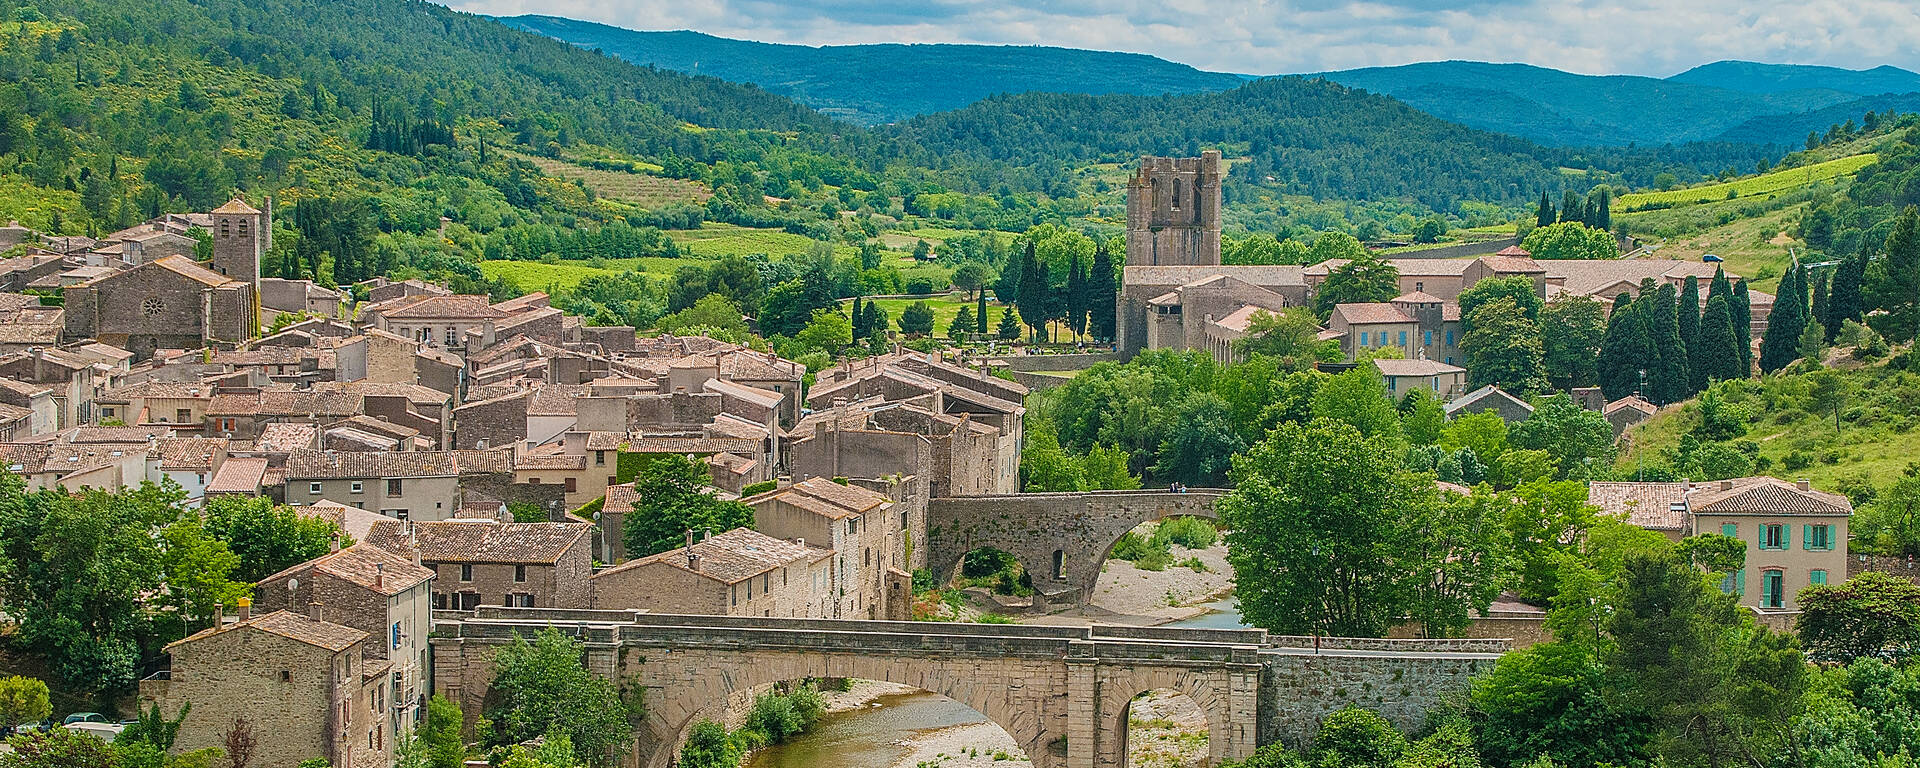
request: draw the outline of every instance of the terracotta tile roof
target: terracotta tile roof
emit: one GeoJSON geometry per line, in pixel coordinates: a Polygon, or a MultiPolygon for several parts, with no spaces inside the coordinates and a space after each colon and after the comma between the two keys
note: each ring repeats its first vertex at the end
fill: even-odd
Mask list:
{"type": "Polygon", "coordinates": [[[1688,484],[1683,482],[1591,482],[1589,486],[1589,503],[1599,508],[1603,514],[1623,516],[1634,526],[1655,530],[1682,530],[1685,524],[1686,502],[1688,484]]]}
{"type": "Polygon", "coordinates": [[[1215,322],[1220,326],[1234,331],[1243,332],[1247,331],[1251,326],[1255,317],[1262,313],[1271,313],[1271,310],[1255,305],[1248,305],[1240,308],[1215,322]]]}
{"type": "Polygon", "coordinates": [[[109,280],[121,274],[126,274],[142,269],[164,269],[211,287],[221,286],[233,281],[225,276],[201,266],[189,258],[177,255],[169,255],[126,271],[89,280],[88,284],[109,280]]]}
{"type": "Polygon", "coordinates": [[[1442,298],[1420,291],[1413,291],[1394,298],[1390,301],[1395,304],[1404,303],[1446,303],[1442,298]]]}
{"type": "Polygon", "coordinates": [[[1517,245],[1512,245],[1497,252],[1493,255],[1505,257],[1518,257],[1531,258],[1532,254],[1521,246],[1517,245]]]}
{"type": "Polygon", "coordinates": [[[291,453],[287,463],[287,477],[292,480],[361,478],[389,479],[393,478],[454,476],[458,474],[454,458],[448,451],[418,451],[387,453],[340,452],[301,450],[291,453]]]}
{"type": "Polygon", "coordinates": [[[486,296],[472,295],[447,295],[443,296],[412,296],[395,299],[369,307],[368,312],[377,312],[390,319],[498,319],[506,317],[507,313],[493,307],[486,296]]]}
{"type": "Polygon", "coordinates": [[[591,393],[589,387],[582,385],[549,384],[536,388],[526,410],[529,416],[568,416],[575,415],[577,411],[576,400],[591,393]]]}
{"type": "Polygon", "coordinates": [[[151,453],[160,459],[160,469],[167,470],[212,472],[215,455],[225,450],[229,442],[226,438],[204,437],[172,437],[155,440],[151,453]]]}
{"type": "Polygon", "coordinates": [[[327,416],[346,417],[364,412],[364,400],[359,394],[345,392],[299,391],[281,389],[266,389],[255,392],[224,392],[214,395],[206,410],[208,415],[223,416],[250,416],[261,415],[294,417],[327,416]]]}
{"type": "Polygon", "coordinates": [[[390,597],[401,593],[435,577],[433,571],[391,551],[363,543],[358,543],[261,579],[258,584],[264,585],[310,571],[323,573],[390,597]]]}
{"type": "MultiPolygon", "coordinates": [[[[1637,284],[1644,278],[1654,278],[1661,282],[1682,280],[1689,274],[1705,280],[1712,277],[1717,265],[1694,261],[1658,259],[1603,259],[1599,260],[1547,260],[1541,263],[1545,266],[1548,280],[1562,280],[1564,292],[1582,295],[1590,295],[1621,282],[1637,284]]],[[[1738,277],[1729,273],[1729,278],[1738,277]]]]}
{"type": "Polygon", "coordinates": [[[453,455],[455,464],[461,474],[487,474],[510,473],[513,468],[512,449],[503,447],[494,449],[478,450],[455,450],[448,452],[453,455]]]}
{"type": "Polygon", "coordinates": [[[761,441],[749,438],[693,436],[646,436],[628,438],[625,451],[636,453],[660,453],[705,454],[720,452],[736,452],[759,453],[761,441]]]}
{"type": "Polygon", "coordinates": [[[364,415],[356,415],[334,423],[334,427],[343,426],[362,431],[402,440],[420,435],[421,431],[414,428],[396,424],[376,417],[364,415]]]}
{"type": "Polygon", "coordinates": [[[313,383],[313,390],[317,392],[333,392],[348,393],[365,397],[405,398],[411,403],[437,406],[452,400],[451,395],[423,385],[403,383],[363,381],[348,382],[326,381],[313,383]]]}
{"type": "Polygon", "coordinates": [[[746,528],[739,528],[710,537],[691,546],[678,548],[639,559],[602,571],[594,576],[627,571],[656,564],[666,565],[726,584],[734,584],[794,563],[814,562],[832,555],[831,550],[773,538],[746,528]],[[690,564],[690,555],[697,558],[697,564],[690,564]]]}
{"type": "Polygon", "coordinates": [[[396,520],[378,522],[369,533],[368,540],[376,546],[399,552],[411,552],[411,542],[416,542],[422,562],[553,564],[590,532],[592,525],[583,523],[519,523],[458,520],[410,523],[396,520]]]}
{"type": "Polygon", "coordinates": [[[248,204],[241,198],[236,196],[226,203],[212,210],[212,214],[258,214],[262,212],[248,204]]]}
{"type": "Polygon", "coordinates": [[[1698,485],[1688,499],[1695,514],[1783,514],[1846,515],[1852,512],[1852,502],[1843,495],[1811,489],[1802,489],[1797,484],[1770,477],[1751,477],[1698,485]]]}
{"type": "Polygon", "coordinates": [[[357,542],[365,542],[375,524],[385,521],[392,521],[391,517],[323,499],[308,505],[291,507],[298,515],[308,518],[325,520],[334,524],[357,542]]]}
{"type": "Polygon", "coordinates": [[[0,377],[0,389],[4,389],[18,397],[29,398],[44,393],[51,393],[53,388],[47,385],[21,381],[9,378],[0,377]]]}
{"type": "Polygon", "coordinates": [[[538,451],[524,453],[516,457],[514,467],[515,471],[568,470],[585,470],[587,456],[562,453],[559,445],[552,445],[538,451]]]}
{"type": "Polygon", "coordinates": [[[1413,377],[1447,375],[1466,372],[1464,368],[1459,367],[1428,359],[1376,359],[1372,362],[1384,377],[1413,377]]]}
{"type": "Polygon", "coordinates": [[[260,437],[254,442],[257,450],[269,452],[287,452],[314,448],[319,432],[319,425],[303,422],[295,423],[272,423],[264,425],[260,437]]]}
{"type": "Polygon", "coordinates": [[[125,402],[133,398],[159,398],[212,400],[214,387],[208,384],[192,382],[146,381],[113,388],[104,392],[95,400],[103,400],[125,402]]]}
{"type": "Polygon", "coordinates": [[[206,489],[206,493],[230,493],[255,494],[262,488],[262,480],[270,463],[266,458],[252,457],[232,457],[225,461],[213,475],[206,489]]]}
{"type": "Polygon", "coordinates": [[[1335,306],[1333,313],[1351,325],[1361,325],[1399,323],[1411,323],[1415,320],[1393,303],[1363,303],[1341,304],[1335,306]]]}
{"type": "Polygon", "coordinates": [[[280,636],[336,653],[350,649],[368,638],[369,634],[364,631],[324,621],[316,621],[303,614],[282,610],[223,627],[212,627],[166,646],[167,649],[201,640],[222,633],[250,629],[280,636]]]}
{"type": "Polygon", "coordinates": [[[1125,285],[1181,286],[1212,275],[1226,275],[1260,287],[1295,286],[1305,287],[1303,267],[1291,265],[1208,265],[1204,266],[1127,266],[1123,268],[1125,285]]]}
{"type": "Polygon", "coordinates": [[[776,408],[784,402],[784,394],[720,379],[708,379],[702,387],[707,391],[714,392],[740,399],[764,408],[776,408]]]}
{"type": "Polygon", "coordinates": [[[75,444],[101,444],[108,443],[131,444],[147,444],[155,438],[170,434],[171,429],[134,426],[113,427],[99,426],[81,426],[70,429],[65,435],[66,441],[75,444]]]}
{"type": "Polygon", "coordinates": [[[1658,407],[1646,400],[1636,395],[1631,395],[1606,404],[1603,409],[1603,415],[1610,415],[1623,409],[1631,409],[1646,414],[1651,415],[1657,412],[1658,407]]]}
{"type": "Polygon", "coordinates": [[[1496,254],[1491,256],[1483,256],[1478,260],[1495,273],[1508,274],[1516,273],[1523,274],[1545,273],[1547,269],[1529,256],[1525,257],[1496,254]]]}
{"type": "Polygon", "coordinates": [[[636,507],[639,501],[639,496],[632,482],[608,486],[605,495],[602,510],[623,513],[631,513],[636,507]]]}
{"type": "Polygon", "coordinates": [[[1484,400],[1504,400],[1530,414],[1533,410],[1532,405],[1523,400],[1508,393],[1494,385],[1487,385],[1447,404],[1444,409],[1450,416],[1472,406],[1479,404],[1484,400]]]}
{"type": "Polygon", "coordinates": [[[856,486],[839,484],[828,479],[816,477],[744,500],[750,504],[773,499],[835,519],[839,519],[868,512],[888,502],[884,495],[856,486]]]}
{"type": "Polygon", "coordinates": [[[743,475],[749,473],[759,464],[757,460],[726,452],[709,455],[705,460],[710,467],[718,468],[736,475],[743,475]]]}
{"type": "MultiPolygon", "coordinates": [[[[1395,267],[1400,276],[1440,277],[1459,276],[1477,260],[1470,258],[1454,258],[1452,259],[1385,259],[1386,263],[1395,267]]],[[[1322,277],[1351,261],[1346,259],[1331,259],[1301,268],[1304,275],[1322,277]]]]}
{"type": "Polygon", "coordinates": [[[0,322],[0,342],[15,344],[48,345],[58,343],[64,328],[62,322],[0,322]]]}
{"type": "Polygon", "coordinates": [[[616,450],[626,441],[626,435],[620,432],[604,431],[588,431],[584,440],[585,450],[616,450]]]}

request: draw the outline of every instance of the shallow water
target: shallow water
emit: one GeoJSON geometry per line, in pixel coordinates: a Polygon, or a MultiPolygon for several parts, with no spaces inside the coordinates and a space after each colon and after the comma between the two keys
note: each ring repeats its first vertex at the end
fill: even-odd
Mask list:
{"type": "Polygon", "coordinates": [[[1188,619],[1170,623],[1164,626],[1176,628],[1237,629],[1250,628],[1244,622],[1235,597],[1231,596],[1205,604],[1210,612],[1188,619]]]}
{"type": "Polygon", "coordinates": [[[757,751],[745,765],[749,768],[889,768],[911,752],[904,743],[923,731],[985,721],[984,717],[965,705],[934,693],[915,692],[879,697],[870,705],[858,709],[828,714],[812,729],[791,741],[757,751]]]}

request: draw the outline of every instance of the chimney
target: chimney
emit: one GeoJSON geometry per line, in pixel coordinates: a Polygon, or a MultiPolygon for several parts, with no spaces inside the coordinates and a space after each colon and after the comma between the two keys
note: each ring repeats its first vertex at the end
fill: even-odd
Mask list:
{"type": "Polygon", "coordinates": [[[1799,491],[1811,491],[1810,482],[1808,479],[1804,478],[1797,480],[1796,485],[1799,491]]]}
{"type": "Polygon", "coordinates": [[[237,599],[236,603],[238,610],[238,621],[243,623],[249,621],[251,617],[250,612],[250,608],[251,602],[250,598],[244,596],[237,599]]]}
{"type": "Polygon", "coordinates": [[[324,621],[323,616],[323,604],[318,601],[309,602],[309,618],[317,622],[324,621]]]}
{"type": "Polygon", "coordinates": [[[700,558],[698,554],[689,551],[686,556],[688,568],[694,571],[699,571],[699,562],[700,558]]]}
{"type": "Polygon", "coordinates": [[[330,536],[330,552],[338,552],[341,548],[341,534],[337,531],[330,536]]]}
{"type": "Polygon", "coordinates": [[[689,548],[695,543],[694,536],[694,531],[691,529],[687,529],[684,534],[685,546],[689,548]]]}
{"type": "Polygon", "coordinates": [[[224,603],[215,604],[212,620],[213,628],[218,629],[224,626],[224,603]]]}
{"type": "Polygon", "coordinates": [[[805,537],[795,538],[795,543],[801,547],[805,549],[806,543],[805,537]]]}
{"type": "Polygon", "coordinates": [[[1723,491],[1731,490],[1733,487],[1733,481],[1730,479],[1726,479],[1719,481],[1719,489],[1723,491]]]}
{"type": "Polygon", "coordinates": [[[376,569],[374,583],[375,590],[384,590],[384,577],[385,563],[376,563],[376,569]]]}
{"type": "Polygon", "coordinates": [[[701,541],[705,541],[711,538],[712,534],[710,528],[703,528],[702,531],[701,541]]]}

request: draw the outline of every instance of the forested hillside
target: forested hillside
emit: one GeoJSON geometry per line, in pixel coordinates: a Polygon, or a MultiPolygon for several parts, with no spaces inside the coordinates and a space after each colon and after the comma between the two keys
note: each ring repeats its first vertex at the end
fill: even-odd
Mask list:
{"type": "Polygon", "coordinates": [[[960,108],[993,94],[1026,92],[1163,94],[1226,90],[1246,81],[1242,76],[1205,71],[1146,55],[1050,47],[935,44],[893,44],[822,46],[784,45],[723,38],[689,31],[662,32],[640,31],[549,16],[518,16],[499,19],[502,23],[608,53],[634,63],[752,83],[834,116],[869,125],[894,122],[917,115],[960,108]]]}
{"type": "Polygon", "coordinates": [[[1671,82],[1704,85],[1752,93],[1779,93],[1797,90],[1827,90],[1859,95],[1910,93],[1920,91],[1920,73],[1885,65],[1865,70],[1854,70],[1825,66],[1769,64],[1743,61],[1721,61],[1695,67],[1666,79],[1671,82]]]}

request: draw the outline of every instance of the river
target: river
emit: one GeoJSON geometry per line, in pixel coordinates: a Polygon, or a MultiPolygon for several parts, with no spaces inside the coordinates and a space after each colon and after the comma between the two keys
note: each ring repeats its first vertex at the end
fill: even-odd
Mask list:
{"type": "Polygon", "coordinates": [[[1222,599],[1205,604],[1210,611],[1192,618],[1163,625],[1174,628],[1238,629],[1251,628],[1244,623],[1235,597],[1229,596],[1222,599]]]}
{"type": "Polygon", "coordinates": [[[870,706],[825,715],[812,729],[788,742],[755,751],[746,768],[891,768],[911,754],[908,742],[936,729],[985,722],[985,718],[965,705],[926,691],[879,696],[870,706]]]}

